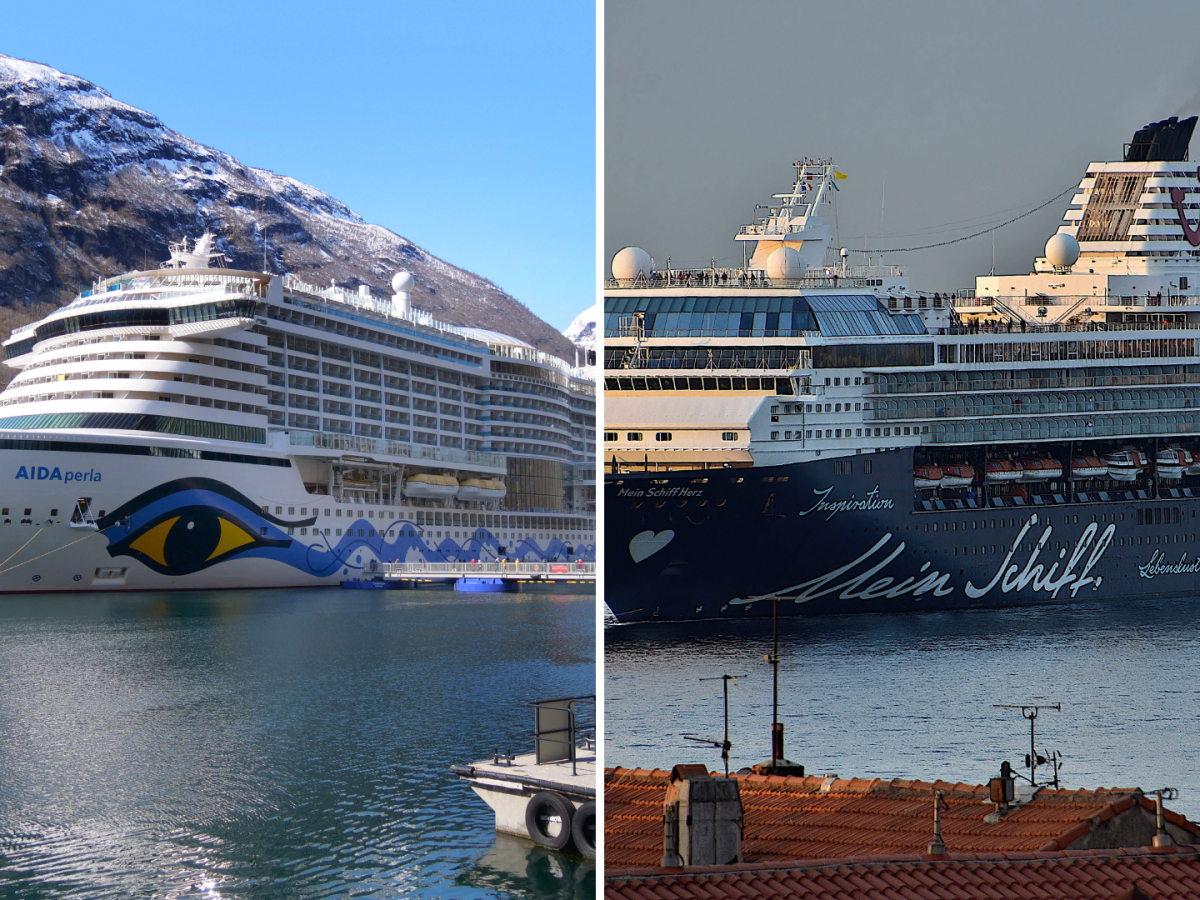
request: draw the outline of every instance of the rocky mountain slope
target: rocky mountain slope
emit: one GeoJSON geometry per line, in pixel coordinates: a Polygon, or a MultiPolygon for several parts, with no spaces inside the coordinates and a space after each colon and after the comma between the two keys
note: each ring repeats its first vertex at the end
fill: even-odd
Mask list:
{"type": "Polygon", "coordinates": [[[599,304],[595,304],[578,314],[563,334],[572,342],[585,350],[598,350],[597,325],[600,315],[599,304]]]}
{"type": "Polygon", "coordinates": [[[228,154],[204,146],[166,127],[153,115],[123,103],[90,82],[45,66],[0,55],[0,328],[5,338],[13,326],[46,314],[96,278],[151,266],[168,257],[167,241],[212,230],[232,267],[262,270],[265,252],[269,272],[294,274],[318,286],[334,282],[352,290],[362,283],[387,296],[392,275],[402,268],[414,273],[413,303],[444,321],[499,330],[570,361],[575,353],[570,341],[492,282],[443,261],[385,228],[367,223],[344,204],[313,187],[266,170],[246,166],[228,154]]]}

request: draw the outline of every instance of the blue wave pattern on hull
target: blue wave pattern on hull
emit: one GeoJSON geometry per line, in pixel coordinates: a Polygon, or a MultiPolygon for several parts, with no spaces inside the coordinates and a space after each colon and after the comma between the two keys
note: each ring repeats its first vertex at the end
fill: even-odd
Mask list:
{"type": "MultiPolygon", "coordinates": [[[[460,543],[445,537],[432,547],[423,537],[425,528],[403,518],[391,521],[382,530],[376,530],[377,522],[360,518],[347,522],[346,533],[334,541],[315,527],[311,545],[287,532],[314,525],[316,517],[285,521],[269,514],[233,488],[210,478],[180,479],[155,486],[102,518],[97,524],[109,539],[108,554],[134,558],[161,575],[184,576],[234,558],[256,557],[280,561],[311,575],[320,577],[364,568],[373,558],[385,562],[449,562],[499,558],[504,543],[485,528],[476,529],[472,537],[460,543]]],[[[511,558],[547,561],[568,559],[568,546],[558,538],[550,539],[544,548],[526,537],[504,554],[511,558]]],[[[595,544],[573,547],[576,558],[595,559],[595,544]]]]}

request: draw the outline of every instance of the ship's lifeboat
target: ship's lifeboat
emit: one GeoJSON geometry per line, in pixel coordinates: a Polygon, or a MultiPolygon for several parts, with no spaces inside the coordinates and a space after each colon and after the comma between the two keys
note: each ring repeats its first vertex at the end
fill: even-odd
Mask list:
{"type": "Polygon", "coordinates": [[[942,475],[939,486],[943,488],[969,486],[975,481],[975,471],[971,465],[957,463],[941,466],[942,475]]]}
{"type": "Polygon", "coordinates": [[[506,487],[503,482],[495,479],[480,479],[468,478],[459,484],[457,495],[458,499],[465,501],[491,501],[503,499],[506,494],[506,487]]]}
{"type": "Polygon", "coordinates": [[[1076,479],[1084,479],[1105,477],[1108,473],[1108,468],[1098,456],[1080,456],[1073,458],[1071,466],[1072,477],[1076,479]]]}
{"type": "Polygon", "coordinates": [[[408,477],[403,486],[403,492],[406,497],[429,499],[442,499],[453,498],[458,494],[459,486],[457,479],[452,476],[426,473],[418,473],[408,477]]]}
{"type": "Polygon", "coordinates": [[[1063,470],[1061,463],[1052,458],[1021,458],[1020,462],[1022,467],[1022,480],[1027,482],[1036,481],[1046,481],[1062,478],[1063,470]]]}
{"type": "Polygon", "coordinates": [[[1102,458],[1108,469],[1108,476],[1112,479],[1118,481],[1134,481],[1146,471],[1146,458],[1140,451],[1129,449],[1122,449],[1104,454],[1102,458]]]}
{"type": "Polygon", "coordinates": [[[943,472],[938,466],[932,465],[921,465],[914,468],[914,487],[917,489],[930,489],[939,487],[941,484],[943,472]]]}
{"type": "Polygon", "coordinates": [[[1159,450],[1156,456],[1156,469],[1160,477],[1173,480],[1181,478],[1192,462],[1192,457],[1190,453],[1177,445],[1172,445],[1159,450]]]}
{"type": "Polygon", "coordinates": [[[1000,483],[1017,481],[1021,479],[1023,472],[1022,465],[1018,462],[1006,459],[989,460],[986,465],[986,480],[990,483],[1000,483]]]}

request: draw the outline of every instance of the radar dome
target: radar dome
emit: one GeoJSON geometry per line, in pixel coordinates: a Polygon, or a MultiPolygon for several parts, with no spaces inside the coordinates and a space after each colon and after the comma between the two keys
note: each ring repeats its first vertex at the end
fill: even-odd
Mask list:
{"type": "Polygon", "coordinates": [[[1047,260],[1052,266],[1060,268],[1070,268],[1080,257],[1080,247],[1078,241],[1069,234],[1060,232],[1052,236],[1047,242],[1045,248],[1045,255],[1047,260]]]}
{"type": "Polygon", "coordinates": [[[414,286],[415,282],[412,274],[406,271],[402,271],[394,274],[391,284],[394,292],[399,293],[406,293],[411,292],[414,286]]]}
{"type": "Polygon", "coordinates": [[[641,248],[633,247],[625,247],[613,257],[611,268],[613,277],[619,280],[631,280],[641,277],[649,277],[652,269],[652,261],[649,255],[641,248]]]}
{"type": "Polygon", "coordinates": [[[799,252],[792,247],[780,247],[769,255],[766,262],[766,271],[769,278],[774,279],[798,279],[803,277],[806,271],[806,266],[799,252]]]}

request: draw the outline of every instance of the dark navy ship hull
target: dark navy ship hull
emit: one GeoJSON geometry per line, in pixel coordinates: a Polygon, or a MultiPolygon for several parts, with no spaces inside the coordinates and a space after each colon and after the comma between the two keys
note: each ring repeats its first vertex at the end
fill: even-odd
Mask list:
{"type": "Polygon", "coordinates": [[[912,449],[778,466],[610,475],[606,480],[606,603],[620,622],[771,616],[776,600],[781,616],[981,608],[1187,595],[1197,587],[1200,499],[1190,497],[1050,503],[1037,506],[983,506],[983,497],[964,502],[963,509],[914,508],[912,449]]]}

